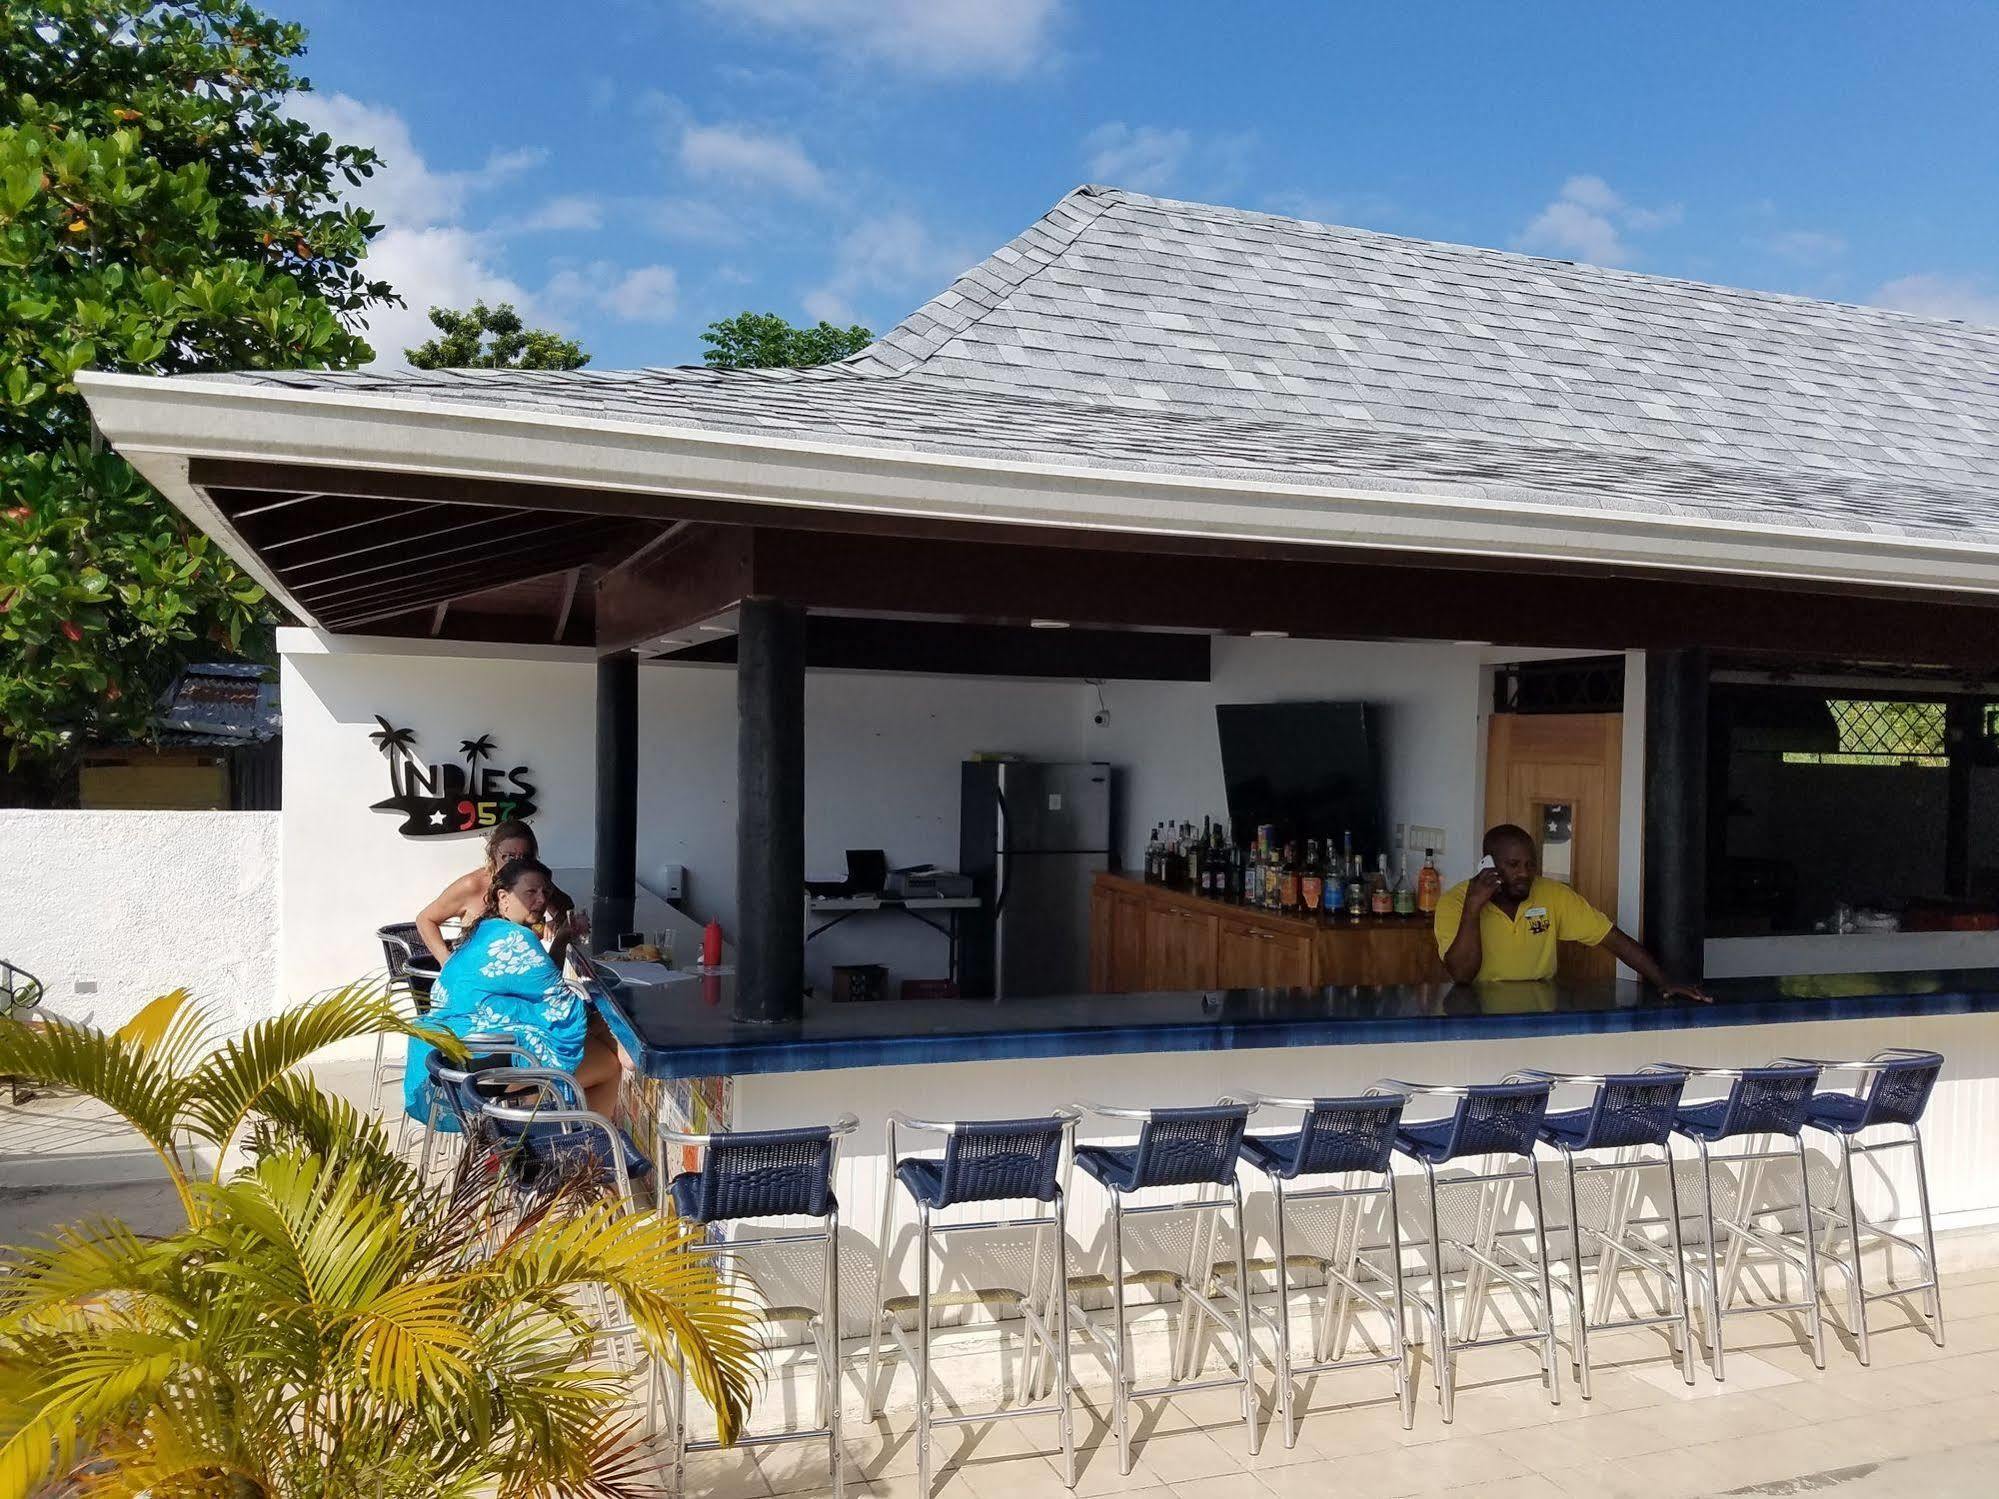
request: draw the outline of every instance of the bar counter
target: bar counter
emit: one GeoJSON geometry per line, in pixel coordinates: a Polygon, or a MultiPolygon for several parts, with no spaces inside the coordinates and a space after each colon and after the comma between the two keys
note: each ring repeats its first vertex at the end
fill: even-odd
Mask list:
{"type": "Polygon", "coordinates": [[[1714,1004],[1667,1000],[1633,981],[1608,981],[1233,990],[1069,996],[1002,1002],[958,1000],[810,1004],[801,1020],[772,1025],[732,1020],[732,976],[685,976],[600,999],[607,1021],[636,1064],[656,1079],[1101,1055],[1395,1044],[1698,1029],[1999,1011],[1999,969],[1725,980],[1710,985],[1714,1004]]]}

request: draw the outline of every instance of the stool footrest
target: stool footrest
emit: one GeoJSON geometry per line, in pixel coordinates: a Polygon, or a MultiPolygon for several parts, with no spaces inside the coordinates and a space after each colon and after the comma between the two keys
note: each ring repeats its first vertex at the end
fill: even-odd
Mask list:
{"type": "Polygon", "coordinates": [[[1242,1376],[1219,1376],[1211,1379],[1194,1380],[1154,1387],[1135,1387],[1127,1391],[1128,1397],[1134,1399],[1168,1397],[1214,1389],[1239,1388],[1244,1381],[1242,1376]]]}
{"type": "Polygon", "coordinates": [[[1008,1420],[1061,1414],[1061,1405],[1050,1403],[1018,1408],[1003,1408],[977,1412],[964,1412],[927,1416],[928,1423],[933,1426],[976,1424],[999,1420],[1008,1420]]]}
{"type": "MultiPolygon", "coordinates": [[[[930,1293],[929,1300],[931,1308],[974,1305],[995,1306],[1017,1306],[1029,1301],[1026,1293],[1012,1288],[992,1287],[930,1293]]],[[[882,1307],[882,1315],[889,1316],[919,1310],[920,1298],[914,1294],[887,1298],[882,1307]]]]}

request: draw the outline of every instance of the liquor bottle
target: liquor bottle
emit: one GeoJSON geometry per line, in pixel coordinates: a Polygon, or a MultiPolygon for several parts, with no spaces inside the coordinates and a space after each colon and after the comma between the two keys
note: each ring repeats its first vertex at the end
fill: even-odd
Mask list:
{"type": "Polygon", "coordinates": [[[1350,922],[1358,924],[1369,903],[1360,856],[1354,855],[1347,860],[1348,868],[1345,904],[1350,922]]]}
{"type": "Polygon", "coordinates": [[[1294,841],[1286,846],[1283,864],[1280,871],[1278,908],[1285,915],[1296,915],[1300,909],[1302,875],[1297,846],[1294,841]]]}
{"type": "Polygon", "coordinates": [[[1300,877],[1300,903],[1303,914],[1314,918],[1320,913],[1323,901],[1323,871],[1320,861],[1319,847],[1316,839],[1307,839],[1306,854],[1300,877]]]}
{"type": "Polygon", "coordinates": [[[1386,853],[1377,854],[1377,868],[1370,886],[1369,900],[1371,915],[1384,916],[1393,914],[1393,893],[1388,874],[1388,859],[1386,853]]]}
{"type": "Polygon", "coordinates": [[[1329,918],[1336,917],[1344,911],[1346,900],[1346,871],[1334,849],[1330,835],[1325,841],[1325,861],[1323,873],[1323,892],[1322,903],[1324,912],[1329,918]]]}
{"type": "Polygon", "coordinates": [[[1264,876],[1264,908],[1275,912],[1281,909],[1281,890],[1283,870],[1282,853],[1273,841],[1267,848],[1264,876]]]}
{"type": "Polygon", "coordinates": [[[1415,915],[1415,896],[1408,877],[1406,851],[1401,857],[1399,873],[1393,892],[1392,903],[1394,914],[1405,917],[1415,915]]]}
{"type": "Polygon", "coordinates": [[[1435,865],[1433,849],[1426,849],[1423,865],[1418,874],[1416,889],[1416,905],[1418,912],[1429,914],[1436,912],[1440,899],[1442,884],[1441,876],[1435,865]]]}
{"type": "Polygon", "coordinates": [[[1203,826],[1194,843],[1194,862],[1189,872],[1188,885],[1189,893],[1200,895],[1209,893],[1211,876],[1210,846],[1212,827],[1205,817],[1203,826]]]}
{"type": "Polygon", "coordinates": [[[1161,883],[1163,856],[1163,825],[1155,824],[1145,853],[1145,879],[1147,883],[1156,884],[1161,883]]]}

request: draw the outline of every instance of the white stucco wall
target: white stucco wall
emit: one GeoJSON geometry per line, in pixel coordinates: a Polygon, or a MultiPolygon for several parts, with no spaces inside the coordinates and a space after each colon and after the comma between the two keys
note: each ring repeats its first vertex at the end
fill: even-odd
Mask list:
{"type": "Polygon", "coordinates": [[[185,986],[227,1022],[240,1025],[272,1013],[278,999],[280,814],[267,812],[75,811],[0,810],[0,867],[7,871],[0,903],[0,955],[32,972],[46,984],[45,1006],[55,1014],[107,1028],[122,1024],[154,996],[185,986]]]}

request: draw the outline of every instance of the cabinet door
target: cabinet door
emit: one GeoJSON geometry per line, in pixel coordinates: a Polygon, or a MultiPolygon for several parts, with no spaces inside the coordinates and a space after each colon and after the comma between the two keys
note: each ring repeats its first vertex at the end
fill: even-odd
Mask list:
{"type": "Polygon", "coordinates": [[[1216,945],[1216,986],[1223,988],[1257,988],[1265,986],[1265,956],[1268,934],[1259,927],[1239,919],[1221,918],[1217,922],[1216,945]]]}
{"type": "Polygon", "coordinates": [[[1098,887],[1093,889],[1090,902],[1090,988],[1093,993],[1101,994],[1111,992],[1111,975],[1114,945],[1114,898],[1108,889],[1098,887]]]}
{"type": "Polygon", "coordinates": [[[1311,987],[1313,980],[1313,944],[1310,935],[1285,931],[1262,932],[1264,987],[1311,987]]]}
{"type": "Polygon", "coordinates": [[[1176,987],[1183,989],[1209,989],[1217,986],[1217,918],[1213,915],[1191,911],[1181,911],[1180,916],[1178,940],[1180,944],[1180,982],[1176,987]]]}
{"type": "Polygon", "coordinates": [[[1113,935],[1110,992],[1133,992],[1143,989],[1146,979],[1147,903],[1141,896],[1121,893],[1113,896],[1113,935]]]}
{"type": "Polygon", "coordinates": [[[1186,987],[1181,976],[1185,958],[1181,936],[1184,925],[1182,912],[1175,908],[1161,905],[1147,909],[1144,975],[1144,988],[1151,990],[1176,990],[1186,987]]]}

